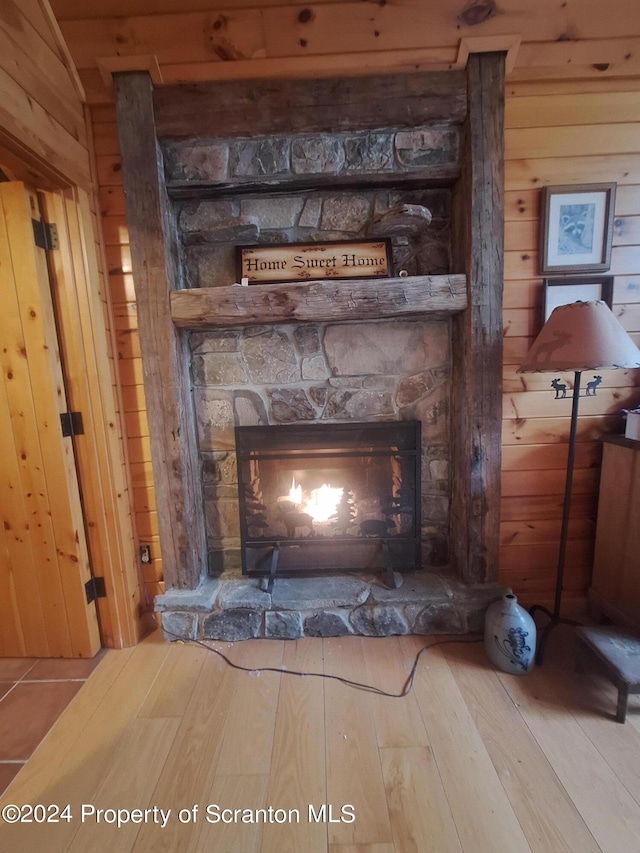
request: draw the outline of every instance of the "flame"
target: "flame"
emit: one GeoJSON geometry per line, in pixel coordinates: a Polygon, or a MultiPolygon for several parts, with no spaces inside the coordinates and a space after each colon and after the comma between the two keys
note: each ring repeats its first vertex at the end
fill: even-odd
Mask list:
{"type": "Polygon", "coordinates": [[[292,478],[292,483],[291,488],[289,492],[289,500],[293,503],[298,505],[302,503],[302,488],[300,484],[296,486],[295,482],[295,478],[292,478]]]}
{"type": "Polygon", "coordinates": [[[337,488],[325,483],[319,488],[313,489],[308,493],[308,497],[303,501],[302,485],[296,485],[295,478],[292,478],[292,483],[288,495],[284,498],[299,507],[301,512],[306,513],[316,522],[325,522],[330,520],[335,514],[344,493],[344,488],[337,488]]]}
{"type": "Polygon", "coordinates": [[[305,504],[304,509],[315,521],[320,522],[328,521],[335,514],[344,492],[343,488],[337,488],[325,483],[318,489],[312,489],[309,500],[305,504]]]}

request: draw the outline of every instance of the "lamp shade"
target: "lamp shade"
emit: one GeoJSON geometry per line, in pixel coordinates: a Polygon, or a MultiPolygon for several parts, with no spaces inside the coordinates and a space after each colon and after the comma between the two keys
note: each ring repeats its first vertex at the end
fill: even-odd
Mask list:
{"type": "Polygon", "coordinates": [[[640,351],[603,301],[574,302],[555,308],[534,342],[518,372],[523,373],[539,372],[576,371],[640,367],[640,351]]]}

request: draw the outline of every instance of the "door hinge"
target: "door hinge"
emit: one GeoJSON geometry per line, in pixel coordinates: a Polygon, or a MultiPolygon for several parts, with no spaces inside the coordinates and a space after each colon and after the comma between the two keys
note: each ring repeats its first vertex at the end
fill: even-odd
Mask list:
{"type": "Polygon", "coordinates": [[[47,251],[59,248],[58,233],[56,223],[46,223],[39,220],[32,219],[32,223],[35,243],[37,247],[41,248],[47,251]]]}
{"type": "Polygon", "coordinates": [[[84,433],[82,416],[80,412],[65,412],[60,415],[62,433],[63,437],[67,437],[79,435],[83,435],[84,433]]]}
{"type": "Polygon", "coordinates": [[[105,581],[103,577],[92,577],[85,585],[86,599],[88,604],[99,598],[106,598],[106,592],[105,581]]]}

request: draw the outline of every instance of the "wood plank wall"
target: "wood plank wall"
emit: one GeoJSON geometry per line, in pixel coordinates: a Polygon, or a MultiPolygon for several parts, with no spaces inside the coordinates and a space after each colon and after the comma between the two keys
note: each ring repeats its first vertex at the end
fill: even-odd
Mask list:
{"type": "Polygon", "coordinates": [[[13,153],[32,152],[45,161],[50,169],[85,189],[91,189],[91,180],[87,136],[82,103],[84,92],[75,75],[76,71],[61,53],[60,46],[51,29],[51,24],[38,0],[3,0],[0,9],[0,123],[0,142],[10,144],[13,153]]]}
{"type": "MultiPolygon", "coordinates": [[[[505,235],[503,458],[501,546],[501,579],[526,601],[551,602],[557,555],[571,401],[554,399],[550,374],[518,375],[516,371],[542,324],[542,280],[538,275],[538,226],[540,186],[547,185],[614,180],[618,184],[611,272],[614,276],[614,312],[634,340],[640,344],[640,80],[507,84],[506,123],[506,212],[505,235]]],[[[577,604],[589,584],[592,562],[602,434],[624,429],[618,413],[623,406],[640,401],[640,371],[602,371],[603,382],[596,397],[581,400],[572,518],[570,523],[566,571],[566,605],[577,604]]],[[[572,373],[562,379],[572,382],[572,373]]]]}
{"type": "MultiPolygon", "coordinates": [[[[161,574],[133,290],[119,164],[114,109],[95,59],[103,57],[129,58],[133,68],[156,57],[165,83],[214,79],[359,74],[449,68],[456,61],[461,38],[523,36],[514,67],[507,79],[503,479],[501,577],[525,600],[551,601],[556,559],[569,412],[566,403],[554,401],[545,376],[520,377],[514,372],[541,324],[541,279],[537,274],[538,189],[545,184],[617,181],[618,189],[613,264],[616,311],[636,340],[640,340],[640,4],[635,0],[622,0],[614,16],[607,0],[584,0],[579,5],[543,0],[524,9],[521,0],[502,0],[498,11],[493,3],[446,0],[435,5],[404,1],[376,3],[288,0],[182,0],[110,0],[107,14],[102,0],[51,0],[92,106],[92,120],[110,284],[116,310],[117,347],[133,476],[136,513],[142,540],[151,542],[154,561],[144,572],[150,590],[160,583],[161,574]]],[[[587,588],[591,564],[602,432],[622,430],[617,412],[627,401],[638,401],[637,374],[610,372],[597,397],[583,405],[567,571],[568,602],[579,600],[587,588]]]]}
{"type": "Polygon", "coordinates": [[[141,356],[137,328],[137,314],[123,192],[115,108],[114,104],[106,104],[91,109],[91,123],[96,159],[98,188],[111,300],[113,307],[117,361],[122,393],[122,400],[132,487],[134,512],[139,542],[151,546],[151,562],[142,566],[146,591],[151,600],[164,589],[156,507],[154,493],[150,446],[143,381],[141,356]]]}
{"type": "MultiPolygon", "coordinates": [[[[79,197],[88,198],[90,225],[97,261],[96,309],[104,325],[105,336],[99,329],[95,333],[96,340],[106,338],[105,351],[95,355],[103,375],[108,370],[112,396],[104,389],[103,409],[113,416],[113,434],[117,436],[107,463],[112,471],[111,494],[118,508],[117,528],[123,541],[114,545],[115,550],[122,549],[123,565],[112,564],[112,570],[136,584],[137,552],[129,491],[129,470],[121,418],[122,409],[118,370],[115,364],[115,333],[112,327],[110,293],[105,274],[106,263],[101,231],[102,225],[97,198],[98,178],[94,171],[93,136],[88,127],[83,103],[84,93],[71,60],[61,39],[47,0],[4,0],[0,5],[0,165],[7,178],[24,181],[34,187],[55,190],[75,184],[79,189],[79,197]]],[[[106,636],[107,645],[127,644],[136,638],[106,636]]],[[[137,605],[142,596],[130,589],[137,605]]],[[[85,252],[85,260],[88,264],[92,252],[85,252]]]]}
{"type": "MultiPolygon", "coordinates": [[[[555,401],[548,374],[520,376],[516,371],[542,323],[542,280],[538,275],[538,210],[541,185],[569,182],[614,181],[618,183],[612,268],[615,277],[614,312],[640,345],[640,80],[508,84],[506,112],[506,177],[503,452],[501,551],[501,581],[511,586],[523,600],[551,602],[565,473],[569,401],[555,401]]],[[[152,544],[153,563],[143,569],[148,590],[159,589],[162,576],[139,348],[114,109],[107,104],[91,109],[111,291],[114,304],[118,352],[133,478],[136,516],[141,539],[152,544]]],[[[588,586],[592,562],[602,434],[623,429],[618,413],[623,406],[640,399],[640,371],[608,371],[596,398],[582,401],[573,512],[567,558],[567,603],[579,604],[588,586]]]]}
{"type": "Polygon", "coordinates": [[[166,84],[197,80],[300,76],[309,77],[379,73],[386,71],[445,70],[457,61],[461,38],[499,38],[504,45],[521,35],[522,40],[513,74],[519,79],[548,79],[551,67],[555,77],[609,77],[640,73],[640,52],[636,49],[640,30],[640,5],[634,0],[619,0],[613,15],[608,0],[580,0],[580,4],[543,0],[528,4],[520,0],[444,0],[432,4],[417,0],[314,0],[159,0],[59,0],[50,0],[68,43],[91,103],[105,99],[105,87],[95,58],[130,57],[133,61],[156,56],[166,84]]]}

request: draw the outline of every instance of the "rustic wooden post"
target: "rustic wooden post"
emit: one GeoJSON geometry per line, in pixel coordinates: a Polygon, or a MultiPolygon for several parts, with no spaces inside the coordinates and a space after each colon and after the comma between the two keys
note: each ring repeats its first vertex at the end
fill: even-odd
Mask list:
{"type": "Polygon", "coordinates": [[[198,458],[184,340],[172,324],[169,301],[170,291],[179,287],[177,232],[165,187],[162,157],[157,140],[152,99],[153,85],[148,71],[114,73],[114,84],[126,206],[137,307],[139,336],[142,354],[145,394],[149,424],[161,548],[165,581],[168,587],[195,588],[206,565],[204,512],[199,490],[198,458]]]}
{"type": "Polygon", "coordinates": [[[454,193],[454,272],[467,272],[469,308],[453,320],[454,405],[453,424],[454,480],[452,492],[452,557],[462,579],[472,583],[495,581],[498,575],[501,483],[502,355],[502,301],[504,261],[504,92],[505,52],[470,54],[467,65],[468,109],[464,137],[463,173],[454,193]]]}

